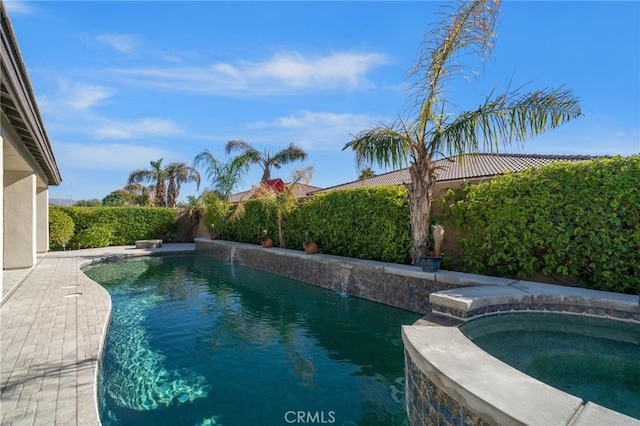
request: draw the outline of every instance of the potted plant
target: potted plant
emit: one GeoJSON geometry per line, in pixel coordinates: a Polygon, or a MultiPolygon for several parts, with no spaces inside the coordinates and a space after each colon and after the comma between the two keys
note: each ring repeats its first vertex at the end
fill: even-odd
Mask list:
{"type": "Polygon", "coordinates": [[[266,229],[263,229],[261,234],[259,237],[259,241],[263,248],[268,248],[273,247],[273,243],[272,239],[268,236],[268,233],[266,229]]]}
{"type": "Polygon", "coordinates": [[[318,252],[318,247],[316,243],[310,240],[308,231],[305,231],[304,236],[303,246],[305,253],[310,254],[314,254],[318,252]]]}
{"type": "Polygon", "coordinates": [[[441,262],[441,258],[440,251],[442,242],[444,238],[444,227],[441,225],[432,225],[431,227],[433,239],[433,251],[429,251],[426,256],[420,258],[420,265],[423,271],[428,272],[434,272],[438,271],[441,262]]]}

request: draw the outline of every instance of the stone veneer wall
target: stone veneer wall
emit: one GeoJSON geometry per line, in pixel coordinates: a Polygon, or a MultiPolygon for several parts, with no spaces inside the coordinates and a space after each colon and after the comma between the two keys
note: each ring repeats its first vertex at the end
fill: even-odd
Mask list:
{"type": "Polygon", "coordinates": [[[238,243],[216,240],[196,239],[196,251],[245,266],[272,273],[292,279],[374,301],[420,313],[431,313],[431,307],[429,300],[430,293],[443,290],[457,288],[457,285],[438,282],[434,279],[428,279],[429,275],[418,268],[405,274],[399,265],[320,254],[308,255],[301,251],[273,248],[265,249],[258,245],[238,243]]]}
{"type": "Polygon", "coordinates": [[[405,390],[406,408],[410,425],[469,426],[487,426],[491,424],[484,421],[477,415],[458,402],[444,391],[442,385],[435,384],[422,372],[412,359],[410,354],[405,349],[405,390]]]}

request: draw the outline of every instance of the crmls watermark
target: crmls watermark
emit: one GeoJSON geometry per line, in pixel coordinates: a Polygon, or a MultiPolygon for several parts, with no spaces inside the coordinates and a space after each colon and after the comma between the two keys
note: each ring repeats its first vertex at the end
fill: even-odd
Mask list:
{"type": "Polygon", "coordinates": [[[334,411],[317,411],[313,412],[309,411],[287,411],[284,416],[285,421],[290,424],[333,424],[336,420],[334,411]]]}

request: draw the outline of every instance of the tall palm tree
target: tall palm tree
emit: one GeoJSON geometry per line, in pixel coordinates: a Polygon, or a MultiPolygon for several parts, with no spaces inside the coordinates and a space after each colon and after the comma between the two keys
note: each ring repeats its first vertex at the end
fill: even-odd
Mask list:
{"type": "Polygon", "coordinates": [[[492,92],[477,109],[454,115],[447,114],[446,83],[455,76],[467,77],[464,72],[470,70],[459,62],[471,53],[483,62],[490,57],[496,35],[494,29],[500,10],[500,1],[476,0],[471,1],[459,0],[444,6],[444,19],[427,32],[416,61],[409,74],[413,81],[409,103],[413,119],[399,119],[394,123],[359,132],[343,149],[350,147],[354,150],[358,164],[377,163],[383,166],[402,167],[408,163],[411,181],[408,185],[412,234],[412,257],[414,265],[429,249],[429,225],[432,195],[437,175],[433,159],[437,155],[461,155],[479,152],[481,147],[491,152],[498,151],[499,142],[509,145],[514,141],[521,143],[529,136],[535,136],[581,115],[578,99],[567,89],[544,89],[521,94],[518,90],[496,95],[492,92]]]}
{"type": "Polygon", "coordinates": [[[153,191],[154,205],[161,207],[167,207],[167,189],[166,185],[167,175],[167,171],[162,166],[163,157],[156,161],[150,161],[151,169],[138,169],[131,172],[128,179],[128,184],[147,182],[152,182],[153,186],[153,191]]]}
{"type": "Polygon", "coordinates": [[[199,173],[195,168],[188,166],[183,162],[172,162],[165,169],[168,181],[167,194],[167,207],[174,207],[176,206],[182,184],[189,182],[194,182],[197,186],[197,191],[199,188],[201,178],[199,173]]]}
{"type": "MultiPolygon", "coordinates": [[[[232,193],[240,183],[244,174],[248,171],[249,165],[249,159],[245,156],[236,157],[224,163],[219,162],[207,148],[195,157],[194,162],[194,167],[205,166],[207,178],[211,180],[212,190],[219,195],[222,202],[222,227],[221,236],[224,240],[224,235],[227,219],[233,219],[233,217],[227,217],[231,211],[231,206],[229,200],[232,193]]],[[[239,213],[238,208],[234,214],[239,213]]]]}
{"type": "Polygon", "coordinates": [[[263,175],[261,179],[262,184],[271,178],[271,167],[274,167],[279,170],[283,164],[289,164],[296,161],[301,161],[307,158],[307,153],[299,147],[292,143],[286,148],[275,153],[270,152],[265,150],[261,153],[248,143],[240,140],[231,140],[226,145],[225,150],[227,154],[233,151],[240,151],[240,155],[246,157],[250,163],[259,165],[263,171],[263,175]]]}

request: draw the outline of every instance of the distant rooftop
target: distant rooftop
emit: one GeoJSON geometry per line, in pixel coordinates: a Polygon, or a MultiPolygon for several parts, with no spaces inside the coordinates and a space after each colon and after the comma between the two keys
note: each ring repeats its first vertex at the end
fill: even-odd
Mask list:
{"type": "MultiPolygon", "coordinates": [[[[293,195],[297,198],[305,198],[309,193],[313,193],[318,191],[323,188],[299,183],[295,185],[293,191],[293,195]]],[[[255,191],[257,190],[257,186],[245,191],[231,195],[228,201],[232,203],[237,203],[242,202],[255,197],[255,191]]],[[[271,181],[278,181],[283,182],[279,179],[274,179],[271,181]]]]}
{"type": "MultiPolygon", "coordinates": [[[[600,157],[581,155],[551,155],[529,154],[502,154],[480,153],[478,154],[470,154],[463,157],[451,157],[436,160],[437,174],[437,182],[454,181],[494,176],[507,172],[519,172],[528,168],[540,166],[560,161],[583,161],[600,157]]],[[[357,180],[311,192],[310,195],[341,189],[375,186],[385,186],[405,184],[411,181],[408,167],[398,170],[378,175],[365,179],[357,180]]]]}

